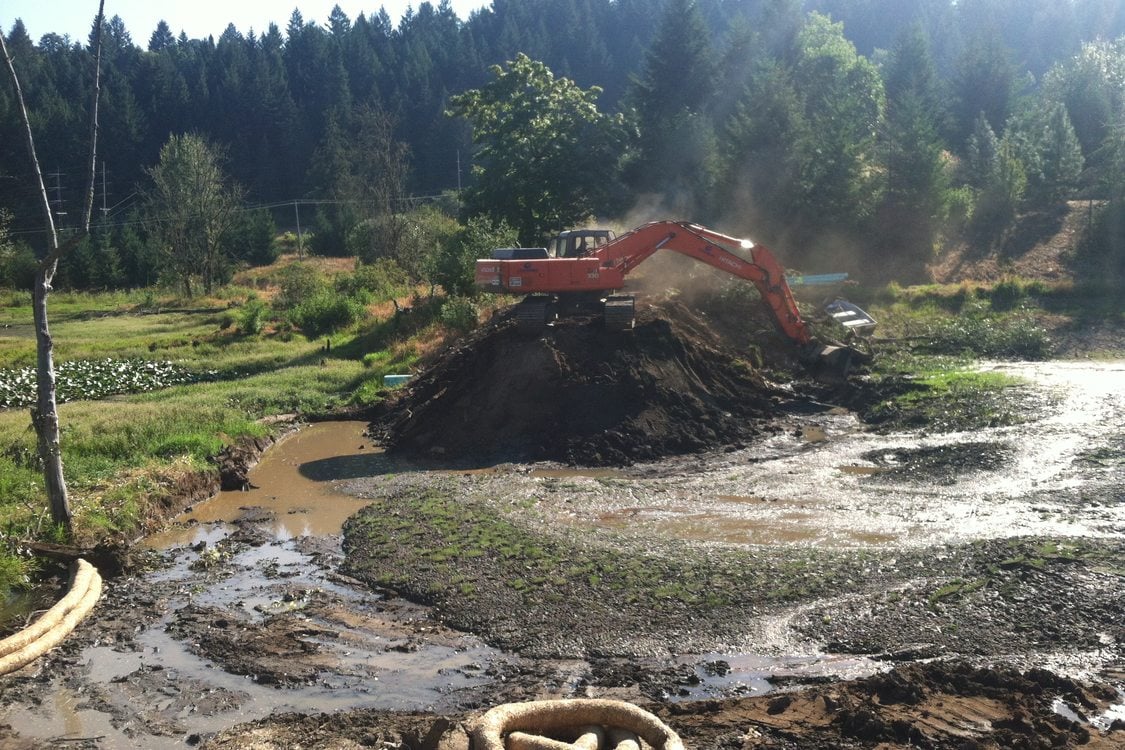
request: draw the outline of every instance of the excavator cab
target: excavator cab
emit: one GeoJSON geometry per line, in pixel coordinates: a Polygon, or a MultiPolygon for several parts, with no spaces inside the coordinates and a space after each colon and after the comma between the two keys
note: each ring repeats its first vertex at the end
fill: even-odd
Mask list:
{"type": "Polygon", "coordinates": [[[615,235],[612,230],[604,229],[582,229],[562,231],[548,242],[548,256],[555,258],[576,258],[581,257],[602,247],[615,239],[615,235]]]}

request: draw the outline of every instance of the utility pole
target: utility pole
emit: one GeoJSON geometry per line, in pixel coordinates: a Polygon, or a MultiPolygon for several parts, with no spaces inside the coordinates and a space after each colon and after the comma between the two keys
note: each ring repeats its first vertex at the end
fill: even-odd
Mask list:
{"type": "Polygon", "coordinates": [[[102,170],[102,187],[103,197],[101,210],[103,215],[102,223],[106,224],[108,212],[106,188],[106,169],[105,162],[103,159],[102,170]]]}
{"type": "Polygon", "coordinates": [[[297,229],[298,249],[298,257],[303,259],[303,248],[302,235],[299,214],[299,202],[295,200],[294,205],[297,229]]]}
{"type": "Polygon", "coordinates": [[[55,199],[51,201],[56,219],[68,215],[63,209],[63,202],[61,194],[61,177],[64,176],[57,168],[53,173],[49,173],[47,176],[54,179],[55,183],[53,188],[55,193],[55,199]]]}
{"type": "Polygon", "coordinates": [[[460,194],[462,190],[461,169],[461,163],[460,152],[459,148],[456,152],[457,168],[457,176],[458,194],[460,194]]]}

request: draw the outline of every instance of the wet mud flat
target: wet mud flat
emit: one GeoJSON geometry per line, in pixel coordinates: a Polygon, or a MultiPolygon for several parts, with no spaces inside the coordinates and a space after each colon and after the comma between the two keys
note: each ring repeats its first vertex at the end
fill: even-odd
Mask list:
{"type": "Polygon", "coordinates": [[[181,519],[150,571],[110,581],[108,597],[73,639],[37,667],[0,681],[0,747],[405,747],[427,748],[487,707],[511,700],[589,696],[623,698],[657,712],[696,748],[1119,747],[1125,742],[1122,639],[1125,538],[1118,437],[1104,426],[1123,423],[1121,399],[1098,366],[1035,369],[1036,383],[1074,383],[1090,372],[1095,383],[1034,424],[944,434],[871,434],[849,413],[797,414],[747,447],[698,453],[612,469],[584,470],[558,464],[518,464],[438,471],[388,460],[356,432],[318,452],[285,458],[288,440],[269,453],[330,490],[326,496],[283,499],[298,489],[291,473],[274,483],[251,471],[252,491],[226,494],[181,519]]]}

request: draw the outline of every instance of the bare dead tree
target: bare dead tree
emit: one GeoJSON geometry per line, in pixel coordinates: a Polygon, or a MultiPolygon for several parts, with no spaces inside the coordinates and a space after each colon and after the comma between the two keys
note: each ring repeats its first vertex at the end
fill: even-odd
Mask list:
{"type": "Polygon", "coordinates": [[[59,260],[76,247],[89,232],[95,187],[96,148],[98,131],[98,110],[100,95],[100,67],[104,18],[104,0],[99,0],[94,39],[95,60],[90,118],[90,154],[88,187],[85,197],[81,223],[77,231],[61,243],[55,223],[37,155],[29,115],[13,60],[0,33],[0,51],[3,55],[21,113],[29,157],[41,200],[48,236],[48,252],[38,265],[33,290],[33,310],[37,349],[37,400],[31,411],[31,418],[37,437],[38,452],[43,466],[45,484],[53,522],[64,526],[69,536],[72,530],[72,518],[63,470],[56,396],[56,381],[53,357],[53,342],[48,325],[47,302],[59,260]]]}

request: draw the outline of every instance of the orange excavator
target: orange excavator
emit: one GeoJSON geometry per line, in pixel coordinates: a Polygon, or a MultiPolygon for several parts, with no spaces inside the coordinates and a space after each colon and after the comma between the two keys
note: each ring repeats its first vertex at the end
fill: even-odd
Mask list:
{"type": "MultiPolygon", "coordinates": [[[[845,374],[853,365],[868,361],[869,355],[852,347],[836,344],[826,345],[816,341],[806,321],[801,316],[782,267],[768,248],[687,222],[659,221],[643,225],[617,238],[607,229],[565,231],[551,240],[550,248],[505,248],[494,251],[491,258],[476,261],[475,284],[490,292],[528,295],[517,305],[516,318],[521,330],[538,332],[560,315],[602,312],[608,330],[630,330],[635,324],[635,297],[618,293],[624,288],[626,276],[659,250],[668,250],[686,255],[755,284],[778,330],[794,344],[805,362],[845,374]]],[[[873,328],[875,321],[853,305],[847,304],[850,332],[873,328]]]]}

